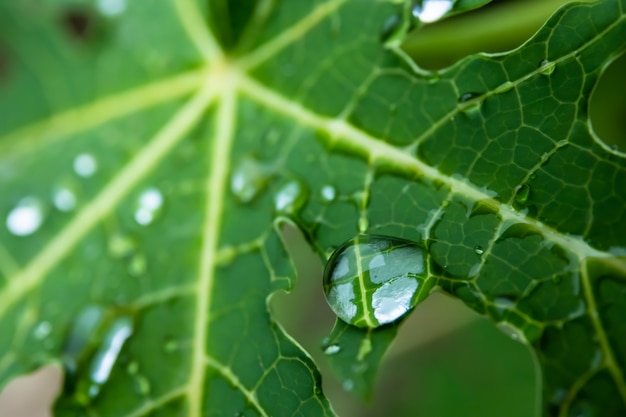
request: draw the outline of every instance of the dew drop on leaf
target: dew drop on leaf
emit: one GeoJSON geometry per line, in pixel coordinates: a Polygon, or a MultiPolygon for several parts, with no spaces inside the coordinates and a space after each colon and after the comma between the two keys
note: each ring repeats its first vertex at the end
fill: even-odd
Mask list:
{"type": "Polygon", "coordinates": [[[259,161],[251,157],[244,157],[235,168],[232,174],[230,186],[232,192],[239,202],[244,203],[248,203],[255,199],[266,187],[274,171],[265,166],[259,161]]]}
{"type": "Polygon", "coordinates": [[[87,153],[83,153],[76,156],[73,162],[73,167],[76,174],[81,177],[86,178],[93,176],[97,170],[97,161],[92,155],[87,153]]]}
{"type": "Polygon", "coordinates": [[[337,344],[331,344],[325,348],[323,352],[327,355],[329,356],[334,355],[340,352],[341,351],[341,347],[337,344]]]}
{"type": "Polygon", "coordinates": [[[275,210],[280,213],[295,213],[305,204],[308,199],[308,191],[305,185],[301,182],[297,180],[291,180],[283,185],[275,195],[274,198],[274,202],[275,210]]]}
{"type": "Polygon", "coordinates": [[[505,322],[501,322],[496,325],[501,331],[510,337],[514,340],[524,343],[526,343],[526,339],[522,331],[513,326],[509,323],[505,322]]]}
{"type": "Polygon", "coordinates": [[[68,375],[68,379],[75,379],[79,364],[88,354],[89,346],[93,341],[102,325],[105,317],[105,311],[101,306],[90,305],[81,310],[76,316],[71,326],[63,347],[62,361],[68,375]]]}
{"type": "Polygon", "coordinates": [[[453,0],[423,0],[421,1],[417,1],[412,10],[412,14],[422,22],[425,23],[429,23],[434,22],[440,19],[453,8],[453,0]]]}
{"type": "Polygon", "coordinates": [[[521,204],[525,204],[528,200],[530,192],[530,186],[526,184],[522,184],[518,189],[516,193],[515,198],[516,202],[520,203],[521,204]]]}
{"type": "Polygon", "coordinates": [[[142,226],[151,225],[158,216],[161,213],[164,199],[162,193],[156,188],[152,187],[145,190],[139,195],[137,207],[134,214],[135,221],[142,226]]]}
{"type": "Polygon", "coordinates": [[[482,247],[478,245],[477,244],[474,248],[474,253],[478,255],[480,255],[484,254],[484,251],[482,247]]]}
{"type": "Polygon", "coordinates": [[[479,93],[470,92],[461,94],[458,100],[459,106],[459,110],[469,117],[472,118],[476,117],[479,114],[482,103],[482,100],[478,99],[483,95],[479,93]]]}
{"type": "Polygon", "coordinates": [[[49,321],[41,321],[35,328],[33,332],[33,336],[38,340],[42,340],[49,336],[52,330],[52,327],[49,321]]]}
{"type": "Polygon", "coordinates": [[[327,185],[323,186],[320,193],[321,193],[322,200],[326,202],[333,202],[336,197],[336,188],[331,185],[327,185]]]}
{"type": "Polygon", "coordinates": [[[36,197],[25,197],[18,202],[18,203],[9,213],[6,220],[6,226],[11,233],[17,236],[25,236],[30,235],[37,231],[43,223],[44,217],[44,206],[36,197]]]}
{"type": "Polygon", "coordinates": [[[97,350],[92,359],[89,367],[88,380],[80,382],[78,396],[86,400],[95,398],[99,393],[103,385],[108,381],[111,372],[119,357],[119,355],[124,345],[133,332],[133,323],[131,318],[127,316],[122,316],[115,319],[106,330],[99,342],[97,350]]]}
{"type": "Polygon", "coordinates": [[[69,212],[73,210],[76,206],[76,198],[74,194],[70,189],[66,188],[59,188],[54,191],[52,198],[53,203],[56,208],[60,211],[65,212],[69,212]]]}
{"type": "Polygon", "coordinates": [[[539,73],[543,74],[544,75],[551,75],[554,71],[556,67],[555,63],[548,60],[542,60],[539,65],[539,73]]]}
{"type": "Polygon", "coordinates": [[[426,277],[425,252],[423,248],[415,243],[407,240],[373,235],[359,235],[340,246],[330,258],[325,268],[323,282],[325,294],[330,307],[340,319],[354,326],[365,328],[373,328],[396,321],[402,317],[427,296],[432,284],[426,277]]]}
{"type": "Polygon", "coordinates": [[[401,14],[398,13],[393,15],[386,20],[382,27],[380,35],[380,41],[384,43],[391,40],[399,35],[401,31],[403,22],[401,14]]]}

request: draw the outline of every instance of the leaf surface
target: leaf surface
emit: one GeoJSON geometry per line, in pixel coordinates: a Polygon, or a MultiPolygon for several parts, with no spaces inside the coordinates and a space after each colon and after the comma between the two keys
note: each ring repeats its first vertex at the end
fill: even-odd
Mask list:
{"type": "MultiPolygon", "coordinates": [[[[183,0],[157,3],[127,2],[122,12],[105,8],[60,1],[35,10],[27,3],[0,5],[0,178],[5,225],[0,233],[0,381],[57,358],[67,363],[72,327],[87,306],[99,306],[107,320],[79,334],[77,385],[58,400],[57,415],[74,415],[77,407],[102,416],[183,415],[321,416],[334,414],[321,390],[319,373],[309,356],[271,318],[266,301],[275,290],[292,288],[294,272],[278,232],[282,221],[294,222],[324,259],[345,241],[363,232],[419,241],[428,250],[428,272],[440,288],[493,319],[533,346],[543,371],[543,415],[616,415],[626,414],[626,337],[622,318],[626,309],[626,253],[623,229],[626,219],[626,171],[623,154],[603,144],[592,130],[587,116],[588,98],[604,67],[626,48],[624,1],[572,5],[560,10],[527,44],[507,54],[472,56],[437,74],[427,74],[380,42],[380,30],[400,6],[389,3],[340,0],[318,1],[256,1],[241,9],[216,0],[205,10],[200,2],[183,0]],[[81,380],[94,385],[94,360],[120,317],[132,321],[132,331],[104,382],[80,395],[81,380]]],[[[344,350],[331,360],[349,388],[366,397],[376,367],[398,326],[361,331],[338,322],[329,340],[344,350]]]]}

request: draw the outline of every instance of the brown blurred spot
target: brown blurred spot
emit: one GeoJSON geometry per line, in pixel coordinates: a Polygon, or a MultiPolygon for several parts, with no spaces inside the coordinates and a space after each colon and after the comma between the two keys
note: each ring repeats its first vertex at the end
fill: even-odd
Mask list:
{"type": "Polygon", "coordinates": [[[86,39],[90,37],[94,27],[93,17],[86,10],[78,9],[73,9],[65,12],[62,17],[63,24],[68,33],[74,37],[80,39],[86,39]]]}
{"type": "Polygon", "coordinates": [[[52,404],[60,391],[62,376],[62,370],[57,366],[51,365],[40,369],[30,374],[18,377],[11,381],[0,393],[0,416],[16,416],[47,417],[52,416],[51,411],[52,404]]]}

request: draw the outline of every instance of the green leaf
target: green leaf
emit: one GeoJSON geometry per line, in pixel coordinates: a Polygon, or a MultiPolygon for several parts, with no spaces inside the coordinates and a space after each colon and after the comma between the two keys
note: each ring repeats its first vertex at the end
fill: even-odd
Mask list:
{"type": "MultiPolygon", "coordinates": [[[[622,318],[626,309],[626,199],[624,154],[604,144],[594,133],[588,119],[588,99],[603,69],[626,48],[625,1],[570,5],[558,11],[536,35],[519,49],[504,54],[471,56],[436,74],[420,70],[396,47],[379,39],[385,24],[403,5],[352,0],[284,1],[208,2],[74,2],[70,0],[35,6],[25,1],[0,4],[0,177],[4,221],[0,239],[0,384],[43,363],[62,362],[69,378],[55,415],[74,415],[82,411],[103,416],[182,415],[333,416],[333,412],[321,389],[320,376],[310,356],[273,321],[266,302],[272,293],[294,286],[294,272],[278,230],[285,220],[297,225],[315,250],[326,260],[340,244],[362,233],[412,240],[427,250],[427,275],[438,287],[496,322],[533,347],[542,370],[542,415],[586,415],[618,416],[626,414],[626,336],[622,318]]],[[[400,324],[361,330],[338,321],[325,347],[337,345],[328,357],[347,388],[367,397],[377,366],[400,324]]]]}

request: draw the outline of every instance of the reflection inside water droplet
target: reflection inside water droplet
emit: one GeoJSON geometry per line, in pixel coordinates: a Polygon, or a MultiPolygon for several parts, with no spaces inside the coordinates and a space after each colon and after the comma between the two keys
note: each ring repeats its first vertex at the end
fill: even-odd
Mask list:
{"type": "Polygon", "coordinates": [[[429,23],[434,22],[440,19],[453,8],[453,0],[423,0],[416,3],[412,10],[412,14],[417,18],[424,23],[429,23]]]}
{"type": "Polygon", "coordinates": [[[44,212],[43,205],[37,198],[31,197],[25,197],[19,201],[15,208],[8,214],[6,221],[6,226],[11,233],[17,236],[25,236],[30,235],[37,231],[43,223],[44,217],[44,212]]]}
{"type": "Polygon", "coordinates": [[[474,253],[478,255],[480,255],[484,254],[484,251],[481,246],[477,245],[474,248],[474,253]]]}
{"type": "Polygon", "coordinates": [[[85,178],[93,176],[97,170],[97,163],[94,157],[88,153],[78,154],[74,160],[73,165],[75,173],[81,177],[85,178]]]}
{"type": "Polygon", "coordinates": [[[340,319],[355,326],[374,328],[397,320],[406,314],[418,302],[425,298],[433,283],[425,278],[425,250],[411,241],[380,236],[367,236],[361,235],[346,242],[335,251],[327,263],[324,273],[324,288],[327,300],[331,308],[340,319]]]}

